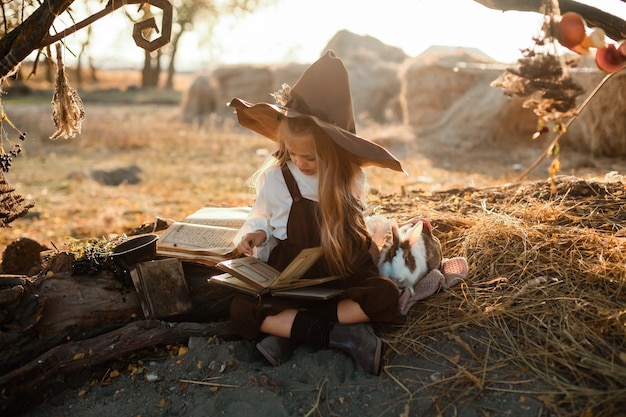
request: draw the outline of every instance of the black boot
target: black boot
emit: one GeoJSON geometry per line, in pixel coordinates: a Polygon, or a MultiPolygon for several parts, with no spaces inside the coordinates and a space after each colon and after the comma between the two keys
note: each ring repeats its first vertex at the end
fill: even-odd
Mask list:
{"type": "Polygon", "coordinates": [[[333,327],[329,334],[329,342],[328,346],[343,351],[349,355],[361,366],[369,373],[376,375],[380,375],[382,354],[382,342],[380,338],[374,334],[372,327],[368,324],[346,324],[336,323],[333,327]]]}
{"type": "Polygon", "coordinates": [[[276,336],[269,335],[256,344],[256,348],[273,366],[277,366],[289,359],[293,353],[295,345],[292,340],[276,336]]]}

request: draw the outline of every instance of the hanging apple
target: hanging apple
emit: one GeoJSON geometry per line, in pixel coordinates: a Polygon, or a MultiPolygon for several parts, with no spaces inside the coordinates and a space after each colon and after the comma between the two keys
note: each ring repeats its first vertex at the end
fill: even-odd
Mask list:
{"type": "Polygon", "coordinates": [[[564,46],[570,49],[572,49],[579,45],[585,40],[586,36],[585,22],[581,15],[574,12],[567,12],[562,15],[560,20],[556,26],[556,36],[558,41],[564,46]]]}
{"type": "Polygon", "coordinates": [[[626,67],[626,41],[624,41],[617,47],[613,44],[607,44],[606,48],[597,48],[595,60],[597,67],[601,70],[608,73],[614,73],[626,67]]]}

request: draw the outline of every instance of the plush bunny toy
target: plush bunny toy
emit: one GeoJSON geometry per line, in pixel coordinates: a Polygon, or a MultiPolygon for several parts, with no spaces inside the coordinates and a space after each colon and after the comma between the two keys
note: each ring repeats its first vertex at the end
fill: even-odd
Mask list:
{"type": "Polygon", "coordinates": [[[414,285],[431,271],[440,267],[442,260],[442,254],[440,242],[432,233],[432,226],[428,220],[418,220],[399,227],[395,219],[389,221],[390,233],[387,233],[381,241],[380,230],[384,230],[384,222],[379,216],[368,219],[368,225],[373,235],[374,241],[380,244],[380,257],[378,261],[378,269],[381,274],[395,280],[400,288],[406,288],[412,295],[414,291],[414,285]]]}

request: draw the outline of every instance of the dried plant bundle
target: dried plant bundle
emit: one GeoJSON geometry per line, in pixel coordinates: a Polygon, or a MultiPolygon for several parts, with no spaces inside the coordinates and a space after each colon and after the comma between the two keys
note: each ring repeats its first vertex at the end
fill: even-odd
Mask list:
{"type": "Polygon", "coordinates": [[[557,128],[562,127],[563,120],[576,116],[577,112],[577,98],[584,93],[584,89],[571,77],[569,69],[578,62],[571,58],[567,58],[559,52],[559,45],[556,35],[556,24],[560,16],[560,10],[557,2],[553,0],[547,0],[544,6],[544,17],[540,29],[532,40],[534,45],[521,51],[523,55],[517,62],[517,66],[509,68],[499,77],[492,82],[492,86],[502,88],[504,93],[509,96],[518,96],[525,99],[523,107],[532,109],[539,119],[538,126],[538,133],[543,131],[545,126],[551,123],[556,123],[557,128]]]}
{"type": "Polygon", "coordinates": [[[57,70],[55,87],[52,102],[52,107],[53,113],[52,117],[57,130],[49,139],[56,139],[62,136],[66,139],[74,138],[76,134],[81,132],[82,123],[85,117],[85,113],[82,101],[74,88],[70,87],[66,74],[62,54],[61,43],[57,43],[56,47],[57,65],[57,70]]]}
{"type": "Polygon", "coordinates": [[[10,185],[6,180],[3,173],[0,171],[0,228],[9,227],[10,223],[16,219],[25,216],[30,209],[34,207],[35,203],[26,199],[15,192],[15,188],[10,185]]]}

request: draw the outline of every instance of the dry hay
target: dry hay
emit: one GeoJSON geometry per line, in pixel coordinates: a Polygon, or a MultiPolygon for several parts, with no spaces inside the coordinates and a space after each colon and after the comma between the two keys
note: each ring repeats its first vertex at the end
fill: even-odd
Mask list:
{"type": "Polygon", "coordinates": [[[489,390],[515,389],[529,374],[534,382],[535,392],[520,392],[520,396],[533,395],[556,415],[615,415],[626,406],[626,191],[621,177],[617,176],[608,181],[586,181],[574,178],[559,178],[556,193],[551,194],[549,181],[543,181],[519,186],[456,190],[432,194],[416,192],[402,199],[385,197],[382,205],[374,209],[379,212],[398,213],[405,218],[420,216],[431,218],[444,247],[444,256],[465,256],[470,266],[469,278],[459,287],[441,291],[413,307],[405,324],[388,335],[388,343],[397,354],[427,354],[436,336],[445,335],[470,355],[462,362],[448,357],[455,374],[439,380],[442,390],[457,400],[489,390]]]}

